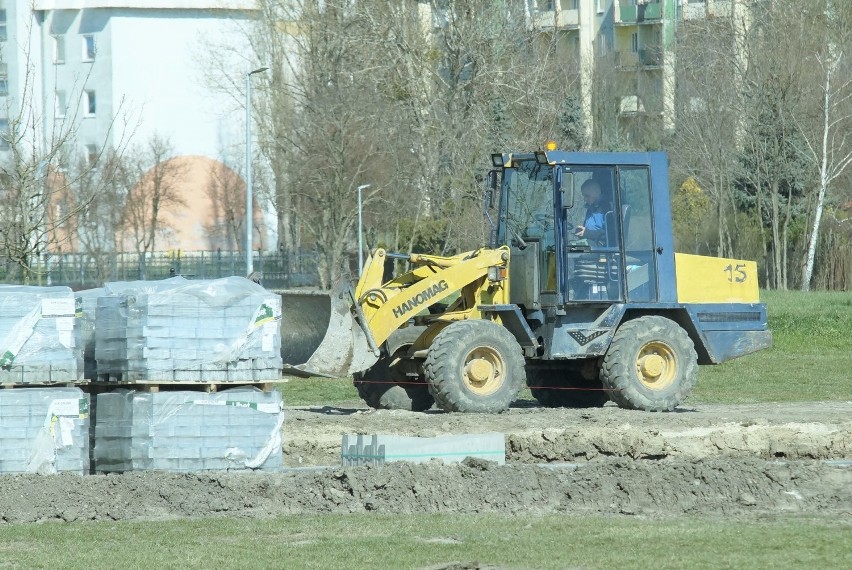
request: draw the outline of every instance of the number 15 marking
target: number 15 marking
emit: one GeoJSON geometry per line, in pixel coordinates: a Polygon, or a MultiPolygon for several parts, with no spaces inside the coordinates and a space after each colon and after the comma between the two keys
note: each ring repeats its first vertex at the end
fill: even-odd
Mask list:
{"type": "Polygon", "coordinates": [[[747,266],[744,264],[738,264],[734,266],[730,264],[722,270],[728,273],[728,281],[731,282],[741,283],[746,281],[747,277],[747,273],[743,269],[747,266]]]}

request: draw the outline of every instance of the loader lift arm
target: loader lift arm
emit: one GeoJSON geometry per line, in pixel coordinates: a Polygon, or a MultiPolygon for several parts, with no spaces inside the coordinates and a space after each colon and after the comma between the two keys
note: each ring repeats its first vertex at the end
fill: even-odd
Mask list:
{"type": "MultiPolygon", "coordinates": [[[[449,257],[415,254],[390,254],[378,248],[368,259],[362,275],[354,290],[346,283],[329,292],[291,290],[279,291],[283,298],[283,316],[281,321],[282,355],[285,373],[300,376],[342,377],[370,369],[381,356],[381,348],[391,334],[403,327],[421,311],[458,294],[446,311],[425,319],[433,336],[450,322],[484,317],[478,307],[505,304],[509,298],[508,281],[509,248],[481,249],[449,257]],[[387,282],[382,281],[385,260],[389,257],[404,258],[413,266],[410,271],[387,282]]],[[[485,317],[499,320],[499,314],[488,313],[485,317]]]]}
{"type": "Polygon", "coordinates": [[[508,282],[505,278],[509,261],[509,247],[502,247],[495,249],[480,249],[448,257],[418,254],[390,254],[383,249],[376,249],[368,260],[355,290],[355,303],[364,315],[366,328],[377,346],[381,346],[393,332],[402,327],[420,312],[458,293],[459,297],[440,314],[421,319],[430,323],[443,322],[448,324],[453,321],[482,318],[477,306],[508,303],[508,282]],[[410,271],[382,284],[385,262],[388,257],[405,259],[413,266],[410,271]]]}

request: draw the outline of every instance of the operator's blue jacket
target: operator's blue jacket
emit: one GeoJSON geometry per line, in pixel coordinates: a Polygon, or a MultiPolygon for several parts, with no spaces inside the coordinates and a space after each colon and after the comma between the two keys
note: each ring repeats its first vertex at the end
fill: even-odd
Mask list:
{"type": "Polygon", "coordinates": [[[587,207],[584,219],[584,226],[586,230],[583,237],[589,241],[604,245],[606,241],[606,228],[605,213],[611,209],[609,205],[600,200],[599,201],[587,207]]]}

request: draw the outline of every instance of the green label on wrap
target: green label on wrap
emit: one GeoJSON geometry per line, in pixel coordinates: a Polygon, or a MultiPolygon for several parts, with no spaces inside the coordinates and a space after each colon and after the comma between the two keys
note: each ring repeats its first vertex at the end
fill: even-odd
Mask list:
{"type": "Polygon", "coordinates": [[[273,308],[264,303],[259,308],[255,318],[254,325],[257,327],[262,325],[268,322],[271,322],[275,320],[273,308]]]}
{"type": "Polygon", "coordinates": [[[0,357],[0,368],[6,370],[10,370],[15,359],[15,355],[11,352],[7,350],[0,357]]]}

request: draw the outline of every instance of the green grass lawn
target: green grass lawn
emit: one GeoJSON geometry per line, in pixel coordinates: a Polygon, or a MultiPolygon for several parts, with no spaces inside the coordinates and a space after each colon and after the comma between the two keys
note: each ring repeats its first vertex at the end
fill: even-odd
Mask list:
{"type": "Polygon", "coordinates": [[[773,333],[773,348],[716,366],[701,367],[698,384],[693,396],[694,400],[721,403],[852,400],[852,293],[781,291],[763,291],[761,295],[767,306],[770,328],[773,333]]]}
{"type": "Polygon", "coordinates": [[[606,517],[478,515],[327,515],[268,520],[223,519],[135,523],[41,524],[0,527],[0,568],[62,568],[66,569],[131,568],[332,568],[336,569],[415,568],[458,562],[531,569],[594,568],[835,568],[852,567],[851,525],[846,522],[776,517],[754,521],[685,518],[654,520],[606,517]]]}
{"type": "MultiPolygon", "coordinates": [[[[774,344],[772,348],[721,365],[700,367],[698,386],[690,400],[717,403],[782,402],[789,401],[852,400],[852,293],[781,291],[762,291],[762,299],[768,304],[769,324],[774,336],[774,344]]],[[[282,387],[285,402],[289,405],[324,404],[333,405],[359,399],[350,379],[313,379],[293,379],[282,387]]],[[[520,395],[521,399],[533,399],[526,388],[520,395]]]]}

